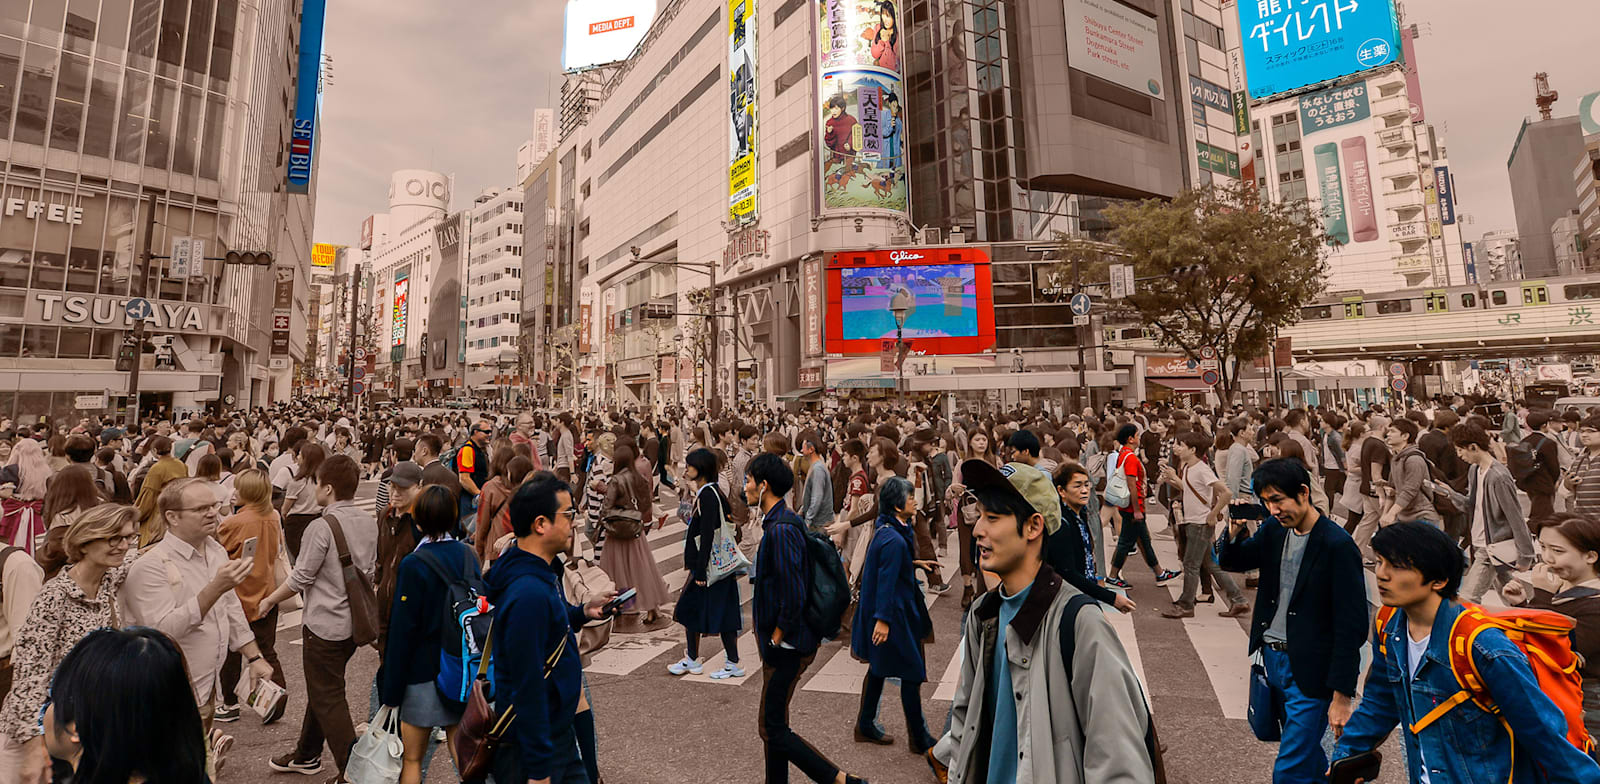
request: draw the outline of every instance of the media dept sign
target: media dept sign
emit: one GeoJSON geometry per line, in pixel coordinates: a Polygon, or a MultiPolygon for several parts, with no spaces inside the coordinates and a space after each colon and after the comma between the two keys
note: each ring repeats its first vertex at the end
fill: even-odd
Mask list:
{"type": "Polygon", "coordinates": [[[1392,0],[1241,0],[1237,4],[1250,97],[1265,98],[1303,87],[1396,62],[1401,58],[1400,31],[1392,0]]]}
{"type": "Polygon", "coordinates": [[[565,11],[565,32],[562,60],[563,69],[569,73],[586,70],[628,59],[648,32],[656,13],[657,0],[568,0],[565,11]]]}

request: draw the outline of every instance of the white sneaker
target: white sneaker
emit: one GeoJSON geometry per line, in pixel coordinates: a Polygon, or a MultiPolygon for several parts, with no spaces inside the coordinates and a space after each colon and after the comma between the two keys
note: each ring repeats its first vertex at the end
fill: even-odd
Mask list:
{"type": "Polygon", "coordinates": [[[710,678],[720,680],[735,677],[743,677],[746,675],[745,670],[736,663],[726,663],[721,669],[708,675],[710,678]]]}
{"type": "Polygon", "coordinates": [[[703,671],[703,664],[699,661],[685,657],[685,658],[668,666],[669,673],[680,676],[686,674],[701,674],[703,671]]]}

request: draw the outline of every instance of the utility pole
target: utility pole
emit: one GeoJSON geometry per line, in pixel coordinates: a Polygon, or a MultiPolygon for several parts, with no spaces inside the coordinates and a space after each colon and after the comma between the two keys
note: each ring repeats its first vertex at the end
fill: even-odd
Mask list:
{"type": "MultiPolygon", "coordinates": [[[[126,424],[131,428],[138,428],[140,412],[139,389],[142,360],[147,323],[145,319],[138,319],[133,326],[133,335],[135,346],[132,366],[129,372],[126,424]]],[[[137,279],[139,283],[135,296],[144,297],[148,286],[150,265],[152,259],[153,233],[155,222],[156,194],[152,192],[148,195],[145,229],[137,279]]]]}
{"type": "MultiPolygon", "coordinates": [[[[1088,390],[1083,328],[1075,325],[1075,342],[1077,346],[1077,366],[1079,374],[1079,383],[1076,396],[1075,408],[1080,411],[1084,406],[1084,397],[1088,390]]],[[[1074,295],[1081,292],[1081,269],[1079,255],[1075,253],[1072,261],[1073,271],[1073,289],[1074,295]]]]}
{"type": "Polygon", "coordinates": [[[351,276],[350,293],[350,337],[347,355],[347,369],[346,408],[354,408],[354,395],[357,337],[359,311],[358,306],[362,267],[357,263],[351,276]]]}

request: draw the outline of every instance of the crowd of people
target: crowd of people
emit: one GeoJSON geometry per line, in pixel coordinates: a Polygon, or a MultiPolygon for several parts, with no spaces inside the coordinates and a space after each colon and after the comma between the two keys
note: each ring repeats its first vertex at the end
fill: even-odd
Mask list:
{"type": "Polygon", "coordinates": [[[1175,407],[985,411],[947,416],[917,407],[833,412],[630,410],[417,415],[310,401],[128,429],[94,419],[0,428],[0,783],[216,780],[234,743],[225,726],[250,716],[270,725],[300,704],[298,737],[269,768],[345,781],[358,740],[391,710],[400,727],[399,782],[423,782],[439,745],[461,771],[488,709],[499,745],[478,779],[600,783],[604,767],[584,665],[613,632],[683,627],[683,656],[666,667],[672,675],[702,674],[720,651],[711,679],[762,677],[757,725],[768,782],[787,782],[791,764],[815,782],[859,782],[789,726],[790,702],[822,645],[837,637],[867,666],[852,737],[861,744],[896,744],[877,719],[886,682],[897,679],[909,746],[939,782],[1159,782],[1165,765],[1150,700],[1106,613],[1134,613],[1131,583],[1183,584],[1162,617],[1191,618],[1206,604],[1223,617],[1249,619],[1252,730],[1278,745],[1273,782],[1326,782],[1331,765],[1356,765],[1399,725],[1409,781],[1600,782],[1590,739],[1600,723],[1600,415],[1490,408],[1456,398],[1407,407],[1175,407]],[[930,718],[922,702],[934,634],[959,635],[963,661],[952,705],[930,718]],[[684,585],[674,596],[653,558],[648,533],[682,522],[684,585]],[[283,614],[299,609],[303,689],[289,694],[276,639],[283,614]],[[1525,650],[1529,638],[1576,655],[1571,689],[1557,692],[1525,650]],[[348,663],[369,644],[381,657],[365,711],[352,715],[348,663]],[[926,598],[960,588],[961,627],[936,629],[926,598]],[[758,662],[740,660],[741,580],[749,583],[758,662]],[[1477,606],[1489,594],[1544,625],[1515,627],[1477,606]],[[1152,522],[1165,519],[1182,563],[1161,564],[1152,539],[1152,522]],[[373,512],[355,501],[363,481],[378,483],[373,512]],[[1373,661],[1360,687],[1363,646],[1373,661]],[[1136,554],[1150,576],[1127,570],[1136,554]]]}

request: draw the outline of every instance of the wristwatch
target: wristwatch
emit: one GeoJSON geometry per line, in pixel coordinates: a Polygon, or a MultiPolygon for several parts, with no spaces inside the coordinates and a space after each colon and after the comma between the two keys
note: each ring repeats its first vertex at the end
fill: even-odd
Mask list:
{"type": "Polygon", "coordinates": [[[254,656],[247,659],[247,664],[252,664],[263,659],[263,657],[259,654],[254,656]]]}

